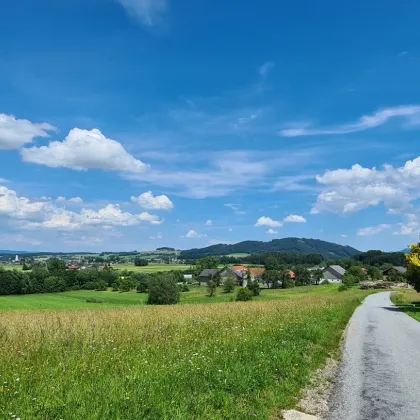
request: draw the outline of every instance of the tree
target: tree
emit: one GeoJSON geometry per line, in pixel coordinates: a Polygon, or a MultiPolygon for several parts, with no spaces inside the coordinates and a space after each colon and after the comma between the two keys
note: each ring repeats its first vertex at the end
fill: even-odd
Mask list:
{"type": "Polygon", "coordinates": [[[247,288],[239,288],[236,297],[235,301],[251,301],[252,299],[252,292],[247,288]]]}
{"type": "Polygon", "coordinates": [[[404,283],[407,281],[406,276],[402,273],[394,269],[392,269],[388,277],[388,280],[395,283],[404,283]]]}
{"type": "Polygon", "coordinates": [[[295,283],[293,279],[291,278],[290,273],[289,271],[283,271],[281,274],[281,283],[282,289],[284,289],[291,288],[295,286],[295,283]]]}
{"type": "Polygon", "coordinates": [[[134,279],[137,283],[137,292],[140,293],[146,293],[148,292],[149,284],[149,275],[148,275],[144,273],[133,273],[130,278],[134,279]]]}
{"type": "Polygon", "coordinates": [[[373,266],[369,266],[367,269],[368,274],[372,280],[381,280],[383,277],[381,270],[377,267],[373,266]]]}
{"type": "Polygon", "coordinates": [[[177,304],[180,299],[180,292],[178,287],[176,283],[172,277],[163,274],[159,276],[154,278],[150,282],[148,299],[147,303],[155,305],[162,305],[177,304]]]}
{"type": "Polygon", "coordinates": [[[219,259],[216,257],[211,256],[203,258],[202,258],[198,261],[196,266],[197,268],[197,272],[200,272],[205,269],[217,269],[220,263],[219,259]]]}
{"type": "Polygon", "coordinates": [[[250,279],[247,283],[247,287],[251,292],[253,296],[258,296],[260,293],[260,286],[259,282],[257,278],[253,279],[255,280],[250,279]]]}
{"type": "Polygon", "coordinates": [[[410,246],[410,254],[406,254],[407,272],[406,274],[407,280],[415,289],[418,292],[420,292],[420,242],[419,244],[410,246]]]}
{"type": "Polygon", "coordinates": [[[118,287],[121,292],[128,292],[137,288],[138,286],[138,282],[134,279],[136,278],[128,277],[121,277],[118,282],[118,287]]]}
{"type": "Polygon", "coordinates": [[[316,285],[318,285],[323,277],[323,270],[321,269],[317,269],[312,271],[312,278],[315,279],[316,285]]]}
{"type": "Polygon", "coordinates": [[[352,286],[360,282],[360,277],[358,277],[352,274],[348,273],[346,273],[343,278],[343,284],[348,286],[352,286]]]}
{"type": "Polygon", "coordinates": [[[267,285],[268,288],[270,288],[270,284],[272,288],[276,288],[280,277],[280,273],[278,271],[274,270],[268,270],[263,273],[262,278],[267,285]]]}
{"type": "Polygon", "coordinates": [[[209,295],[209,297],[214,297],[216,292],[217,287],[216,283],[213,280],[209,280],[207,284],[209,295]]]}
{"type": "Polygon", "coordinates": [[[55,257],[53,258],[49,258],[47,261],[47,268],[50,276],[57,276],[59,277],[63,275],[67,268],[67,265],[65,261],[55,257]]]}
{"type": "Polygon", "coordinates": [[[273,256],[266,257],[264,265],[266,270],[269,271],[275,270],[279,270],[280,266],[279,260],[273,256]]]}
{"type": "Polygon", "coordinates": [[[230,293],[234,291],[235,285],[235,281],[233,277],[232,276],[228,276],[225,280],[224,285],[224,292],[226,293],[230,293]]]}
{"type": "Polygon", "coordinates": [[[134,265],[137,266],[148,266],[148,260],[140,258],[141,257],[136,257],[134,260],[134,265]]]}
{"type": "Polygon", "coordinates": [[[305,267],[299,266],[297,267],[296,267],[294,271],[295,275],[295,282],[296,286],[300,286],[309,285],[311,282],[311,278],[310,273],[305,267]]]}
{"type": "Polygon", "coordinates": [[[343,283],[350,285],[351,284],[360,283],[358,282],[367,280],[367,277],[360,266],[353,266],[348,269],[345,274],[343,278],[343,283]],[[345,279],[349,276],[349,280],[346,283],[345,279]]]}

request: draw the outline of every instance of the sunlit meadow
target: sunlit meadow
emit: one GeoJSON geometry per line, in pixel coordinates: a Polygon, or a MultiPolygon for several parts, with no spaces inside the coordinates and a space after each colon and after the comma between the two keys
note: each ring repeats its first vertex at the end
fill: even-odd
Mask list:
{"type": "Polygon", "coordinates": [[[3,312],[0,318],[0,337],[2,350],[0,354],[0,411],[3,418],[38,419],[214,419],[277,418],[281,409],[293,406],[300,391],[308,382],[309,375],[324,362],[327,356],[336,350],[343,330],[350,316],[365,294],[362,290],[311,295],[292,295],[289,299],[269,301],[182,305],[167,307],[145,307],[102,310],[3,312]]]}

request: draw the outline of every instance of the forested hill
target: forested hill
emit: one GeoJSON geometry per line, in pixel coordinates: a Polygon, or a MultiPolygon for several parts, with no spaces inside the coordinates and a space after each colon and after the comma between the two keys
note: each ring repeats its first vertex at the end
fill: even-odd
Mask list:
{"type": "Polygon", "coordinates": [[[246,241],[235,244],[220,244],[198,249],[185,250],[180,253],[180,258],[191,259],[209,256],[222,256],[232,254],[241,254],[239,253],[253,254],[273,252],[278,252],[304,254],[320,254],[326,259],[336,259],[349,258],[361,252],[351,247],[328,242],[316,239],[294,238],[284,238],[282,239],[276,239],[268,242],[258,241],[246,241]]]}

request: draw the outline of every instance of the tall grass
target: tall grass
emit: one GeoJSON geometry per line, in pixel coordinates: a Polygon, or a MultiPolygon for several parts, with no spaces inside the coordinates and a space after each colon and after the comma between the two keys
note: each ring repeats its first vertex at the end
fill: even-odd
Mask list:
{"type": "Polygon", "coordinates": [[[113,310],[43,312],[3,312],[0,319],[0,340],[3,348],[0,354],[0,414],[7,418],[13,415],[22,419],[220,419],[270,418],[283,408],[292,406],[301,388],[307,384],[310,373],[321,365],[327,356],[337,348],[342,331],[353,311],[367,293],[358,291],[299,297],[286,300],[208,305],[182,305],[171,307],[148,307],[113,310]]]}

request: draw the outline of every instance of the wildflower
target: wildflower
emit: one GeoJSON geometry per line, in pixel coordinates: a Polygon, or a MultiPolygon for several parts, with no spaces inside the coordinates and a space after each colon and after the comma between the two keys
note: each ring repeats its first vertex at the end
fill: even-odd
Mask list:
{"type": "Polygon", "coordinates": [[[219,373],[222,373],[222,370],[218,370],[219,373]]]}
{"type": "Polygon", "coordinates": [[[19,382],[20,380],[20,378],[16,378],[16,382],[19,382]]]}

